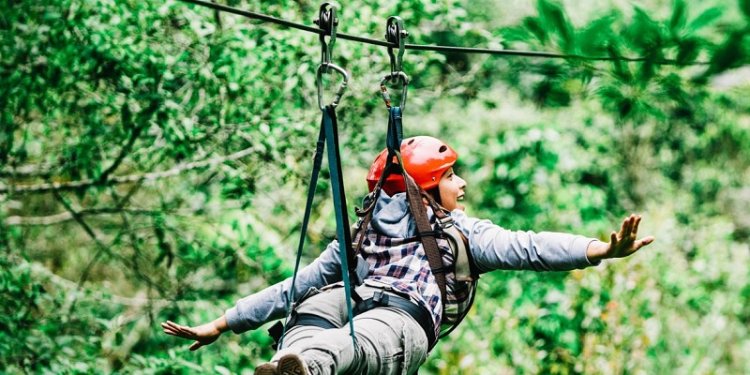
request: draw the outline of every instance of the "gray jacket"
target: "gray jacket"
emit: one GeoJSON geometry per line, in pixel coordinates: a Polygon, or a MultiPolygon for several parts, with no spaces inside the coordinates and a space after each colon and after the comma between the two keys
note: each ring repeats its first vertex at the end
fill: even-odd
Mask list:
{"type": "MultiPolygon", "coordinates": [[[[455,224],[467,238],[475,264],[482,274],[497,269],[506,270],[565,271],[584,268],[593,265],[586,257],[586,249],[594,239],[576,235],[549,232],[513,231],[502,228],[487,220],[482,220],[467,216],[462,210],[455,210],[450,212],[455,224]]],[[[291,277],[256,293],[238,300],[235,306],[227,310],[225,314],[230,329],[236,334],[257,328],[267,322],[284,317],[287,312],[287,304],[291,287],[291,277]]],[[[404,192],[392,196],[382,193],[373,212],[372,226],[382,234],[393,237],[410,237],[416,233],[416,226],[407,208],[408,204],[404,192]]],[[[299,271],[294,295],[297,300],[312,288],[319,288],[341,281],[341,273],[338,241],[333,240],[316,260],[299,271]]],[[[366,277],[366,267],[360,276],[366,277]]]]}

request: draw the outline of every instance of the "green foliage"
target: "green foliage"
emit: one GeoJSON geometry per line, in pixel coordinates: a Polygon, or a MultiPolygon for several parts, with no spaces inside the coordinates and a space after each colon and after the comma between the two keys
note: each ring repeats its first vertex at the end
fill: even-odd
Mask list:
{"type": "MultiPolygon", "coordinates": [[[[643,234],[656,234],[657,242],[633,258],[571,273],[496,272],[483,276],[476,306],[460,329],[438,345],[423,368],[425,373],[748,373],[750,302],[748,258],[750,183],[750,103],[741,70],[750,60],[750,2],[647,2],[626,8],[541,0],[527,8],[513,9],[498,1],[376,1],[341,4],[339,31],[356,35],[381,36],[388,15],[401,15],[410,33],[409,42],[544,51],[602,58],[606,60],[527,58],[407,51],[404,66],[411,79],[405,135],[430,134],[445,138],[460,153],[458,172],[466,179],[469,213],[514,230],[565,231],[606,239],[625,213],[644,214],[643,234]]],[[[0,17],[0,252],[0,367],[7,373],[142,373],[247,372],[272,353],[264,329],[227,337],[195,353],[185,350],[189,344],[161,334],[157,323],[169,319],[191,325],[214,319],[237,300],[291,275],[318,118],[314,76],[319,56],[317,36],[215,12],[181,2],[55,0],[44,2],[13,2],[0,17]],[[54,182],[63,189],[32,190],[54,182]]],[[[354,77],[339,108],[345,180],[351,208],[365,192],[365,169],[383,145],[385,114],[377,84],[389,68],[383,49],[338,39],[332,57],[354,77]]],[[[303,263],[311,261],[336,234],[326,169],[319,184],[303,263]]],[[[225,4],[309,24],[319,5],[305,1],[255,2],[232,0],[225,4]]]]}

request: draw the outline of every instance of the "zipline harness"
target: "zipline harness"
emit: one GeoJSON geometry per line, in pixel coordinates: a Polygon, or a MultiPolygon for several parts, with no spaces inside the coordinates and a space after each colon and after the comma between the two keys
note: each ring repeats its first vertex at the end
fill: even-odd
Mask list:
{"type": "Polygon", "coordinates": [[[380,81],[380,90],[389,114],[386,142],[388,155],[384,170],[371,193],[366,197],[363,209],[356,209],[359,220],[350,233],[346,202],[345,191],[342,179],[336,115],[335,109],[344,93],[349,77],[346,71],[331,62],[331,52],[336,39],[336,25],[335,8],[327,2],[320,6],[319,17],[315,22],[323,31],[320,35],[321,49],[321,63],[317,69],[316,80],[318,103],[322,116],[298,247],[293,277],[287,303],[287,316],[284,324],[278,323],[269,329],[280,349],[287,329],[297,324],[313,325],[325,328],[336,328],[321,317],[295,314],[296,281],[325,146],[328,145],[328,159],[336,217],[342,278],[352,342],[356,346],[353,317],[374,308],[386,306],[399,308],[413,317],[426,333],[430,349],[438,342],[431,317],[426,309],[405,298],[377,291],[371,299],[363,300],[351,286],[360,286],[364,282],[359,275],[367,271],[358,268],[369,267],[360,255],[373,212],[384,183],[390,174],[399,174],[405,181],[408,208],[417,225],[416,240],[421,242],[432,273],[439,288],[445,323],[447,297],[446,274],[454,271],[455,283],[469,283],[469,297],[453,313],[450,328],[441,332],[440,337],[446,336],[462,321],[473,302],[478,272],[473,266],[467,240],[453,225],[452,218],[431,196],[418,186],[414,180],[406,171],[400,149],[403,137],[402,115],[406,102],[409,79],[402,69],[405,40],[408,34],[400,17],[389,17],[386,26],[386,39],[389,43],[390,73],[380,81]],[[322,75],[334,71],[342,75],[343,80],[331,104],[323,105],[322,75]],[[445,267],[437,239],[447,239],[455,262],[445,267]],[[398,106],[393,106],[387,87],[388,82],[401,83],[401,98],[398,106]],[[431,225],[423,199],[429,204],[436,218],[436,226],[431,225]],[[397,54],[390,45],[398,46],[397,54]],[[357,304],[352,308],[352,300],[357,304]]]}

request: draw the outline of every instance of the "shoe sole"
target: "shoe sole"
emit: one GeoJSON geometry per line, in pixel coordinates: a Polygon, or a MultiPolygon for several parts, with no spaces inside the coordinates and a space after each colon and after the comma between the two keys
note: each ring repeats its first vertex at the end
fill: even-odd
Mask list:
{"type": "Polygon", "coordinates": [[[279,360],[277,370],[277,374],[284,375],[308,375],[305,365],[301,358],[295,354],[288,354],[283,356],[279,360]]]}
{"type": "Polygon", "coordinates": [[[271,363],[265,363],[255,368],[254,375],[276,375],[280,373],[277,371],[277,367],[275,364],[271,363]]]}

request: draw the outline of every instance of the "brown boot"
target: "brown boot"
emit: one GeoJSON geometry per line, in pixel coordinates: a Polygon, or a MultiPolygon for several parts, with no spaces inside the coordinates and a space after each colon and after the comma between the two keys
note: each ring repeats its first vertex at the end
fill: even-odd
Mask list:
{"type": "Polygon", "coordinates": [[[308,375],[310,374],[305,363],[298,355],[294,354],[288,354],[281,357],[278,362],[277,374],[284,375],[308,375]]]}
{"type": "Polygon", "coordinates": [[[268,362],[262,364],[255,368],[254,375],[276,375],[280,373],[277,370],[277,364],[274,362],[268,362]]]}

